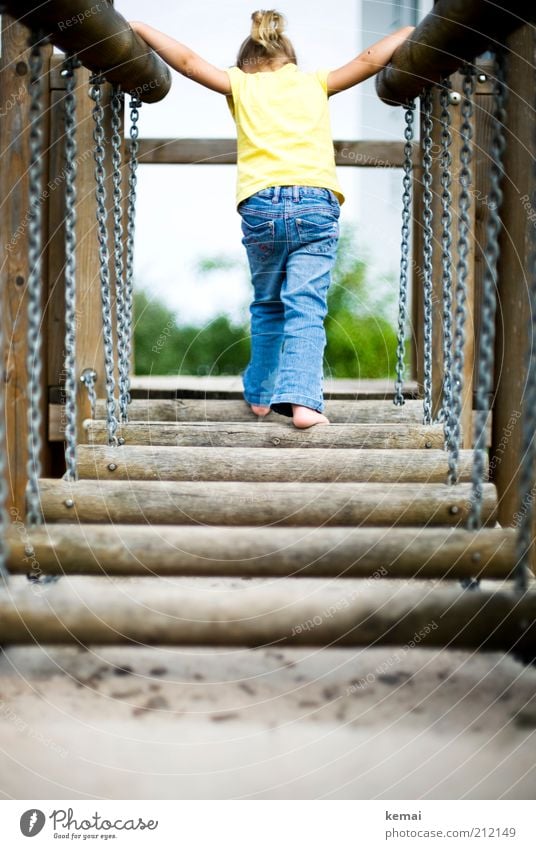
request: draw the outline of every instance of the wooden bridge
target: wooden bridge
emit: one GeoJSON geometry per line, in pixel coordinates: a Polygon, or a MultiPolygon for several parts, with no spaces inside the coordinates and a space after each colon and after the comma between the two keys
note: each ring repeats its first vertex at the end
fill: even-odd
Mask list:
{"type": "MultiPolygon", "coordinates": [[[[1,103],[16,99],[0,125],[0,170],[5,191],[1,217],[6,479],[6,581],[0,596],[1,644],[155,644],[217,646],[316,645],[407,645],[425,628],[423,646],[510,651],[532,661],[536,644],[536,597],[530,564],[534,545],[519,533],[531,521],[532,441],[522,442],[536,415],[530,390],[533,361],[531,307],[536,301],[533,224],[521,197],[535,198],[534,141],[534,27],[499,2],[494,15],[483,16],[485,3],[440,1],[377,81],[383,99],[404,103],[432,84],[423,98],[423,129],[418,143],[352,143],[364,155],[340,163],[412,168],[413,215],[413,300],[414,378],[398,388],[400,405],[393,404],[394,387],[353,383],[327,385],[329,425],[300,432],[274,413],[261,422],[252,415],[233,381],[131,378],[128,415],[119,416],[112,401],[122,372],[112,360],[106,381],[106,332],[99,334],[102,291],[118,344],[130,330],[123,322],[127,292],[114,262],[126,246],[127,225],[115,240],[106,228],[99,244],[95,235],[93,120],[104,134],[102,157],[108,219],[127,206],[130,145],[121,143],[121,161],[114,160],[114,98],[119,87],[143,102],[162,98],[169,86],[166,71],[111,7],[71,28],[58,27],[66,12],[83,15],[87,3],[48,2],[46,14],[33,2],[4,4],[16,19],[3,15],[1,103]],[[473,141],[473,161],[463,160],[473,183],[455,177],[451,187],[452,229],[466,221],[465,239],[455,237],[445,271],[444,199],[439,188],[446,166],[442,156],[428,156],[447,128],[440,92],[448,73],[452,160],[473,141]],[[498,209],[485,201],[497,187],[493,171],[502,104],[498,63],[477,58],[506,35],[507,138],[501,173],[500,233],[495,232],[498,209]],[[65,474],[63,443],[67,410],[75,415],[74,466],[65,474]],[[65,157],[64,134],[72,142],[73,97],[76,101],[77,168],[65,157]],[[53,53],[50,41],[78,57],[85,67],[65,66],[53,53]],[[214,576],[263,579],[214,591],[214,576]],[[500,301],[489,340],[489,280],[500,301]],[[59,185],[76,186],[75,217],[59,185]],[[458,414],[445,404],[445,380],[459,400],[458,414]],[[81,376],[94,373],[95,413],[81,376]],[[461,371],[449,374],[444,359],[455,351],[461,371]],[[472,41],[458,37],[476,22],[480,35],[472,41]],[[27,50],[29,29],[35,43],[49,34],[50,43],[27,50]],[[39,517],[27,518],[27,497],[39,506],[39,517]],[[85,97],[91,71],[101,76],[92,80],[94,102],[85,97]],[[454,446],[446,425],[458,427],[461,436],[454,446]],[[492,390],[478,384],[486,365],[492,390]],[[457,311],[462,303],[467,313],[465,334],[457,311]],[[445,301],[444,285],[450,271],[451,302],[445,301]],[[199,577],[199,585],[183,585],[183,576],[199,577]],[[124,191],[113,196],[116,176],[124,191]],[[37,326],[42,347],[34,349],[37,326]],[[76,325],[76,349],[69,337],[76,325]]],[[[231,142],[141,140],[139,162],[233,161],[231,142]]]]}

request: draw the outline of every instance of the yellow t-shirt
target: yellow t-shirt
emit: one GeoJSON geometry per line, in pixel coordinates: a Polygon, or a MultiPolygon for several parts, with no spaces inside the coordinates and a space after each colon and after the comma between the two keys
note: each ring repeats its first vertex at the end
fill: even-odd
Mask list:
{"type": "Polygon", "coordinates": [[[328,71],[322,70],[315,73],[303,73],[292,62],[275,71],[246,73],[236,67],[228,69],[232,93],[226,100],[237,126],[238,145],[237,203],[265,188],[288,185],[313,186],[332,190],[343,204],[344,200],[336,173],[327,90],[328,71]]]}

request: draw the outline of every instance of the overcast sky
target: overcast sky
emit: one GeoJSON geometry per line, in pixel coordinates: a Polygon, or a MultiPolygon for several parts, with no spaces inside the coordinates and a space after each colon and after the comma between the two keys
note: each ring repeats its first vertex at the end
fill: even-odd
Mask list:
{"type": "MultiPolygon", "coordinates": [[[[245,271],[235,271],[201,280],[194,272],[199,257],[223,255],[244,261],[239,218],[234,208],[235,166],[173,166],[157,165],[140,167],[136,263],[136,281],[172,306],[181,320],[206,320],[222,309],[235,316],[248,301],[249,291],[245,271]]],[[[130,20],[143,20],[181,40],[218,67],[233,66],[239,45],[249,31],[251,13],[255,7],[249,0],[228,0],[223,4],[199,0],[177,4],[163,0],[116,0],[116,8],[130,20]]],[[[279,7],[288,19],[288,34],[297,49],[299,64],[305,70],[338,67],[385,33],[361,31],[359,0],[338,0],[337,5],[307,0],[285,0],[279,7]]],[[[233,137],[235,129],[224,97],[209,91],[173,72],[172,92],[159,104],[145,105],[141,112],[140,135],[150,137],[233,137]]],[[[358,220],[363,207],[363,190],[368,194],[366,206],[374,207],[377,220],[385,220],[385,205],[398,208],[398,172],[378,176],[364,184],[358,169],[339,168],[339,178],[348,201],[343,206],[342,221],[362,235],[363,250],[383,265],[383,270],[395,270],[399,232],[395,227],[388,237],[392,249],[385,254],[385,233],[373,240],[365,222],[358,220]]],[[[354,89],[330,99],[334,138],[346,139],[386,137],[385,127],[367,125],[367,102],[377,101],[370,81],[357,96],[354,89]]],[[[382,107],[380,115],[390,112],[389,107],[382,107]]]]}

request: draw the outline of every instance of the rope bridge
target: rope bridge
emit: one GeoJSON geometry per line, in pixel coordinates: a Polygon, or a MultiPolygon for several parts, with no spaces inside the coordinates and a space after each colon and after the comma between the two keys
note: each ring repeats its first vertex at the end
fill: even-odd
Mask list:
{"type": "MultiPolygon", "coordinates": [[[[517,528],[498,525],[498,494],[490,479],[489,424],[492,405],[504,191],[509,140],[508,56],[496,39],[519,26],[519,19],[496,3],[496,14],[483,19],[483,4],[440,1],[378,78],[379,96],[404,108],[401,251],[396,380],[388,400],[331,400],[326,408],[332,424],[300,432],[275,415],[259,423],[241,400],[133,399],[130,385],[136,189],[139,154],[138,123],[141,104],[163,98],[169,86],[168,73],[158,58],[144,47],[112,6],[85,18],[86,3],[50,2],[44,11],[33,3],[5,3],[7,11],[29,27],[29,129],[26,324],[27,485],[25,521],[10,522],[7,507],[10,498],[5,453],[0,452],[0,640],[4,643],[45,642],[211,644],[256,646],[274,641],[313,645],[407,644],[426,626],[426,645],[509,650],[532,661],[536,642],[536,599],[531,568],[536,417],[536,361],[530,350],[536,327],[536,245],[533,227],[528,277],[531,318],[524,361],[517,364],[525,376],[517,528]],[[63,49],[64,273],[64,406],[65,472],[63,477],[43,476],[43,292],[45,148],[44,55],[51,40],[63,49]],[[79,364],[79,289],[85,270],[79,263],[80,224],[94,236],[94,224],[79,212],[86,199],[79,191],[78,108],[86,110],[89,94],[94,148],[93,210],[98,248],[103,354],[100,364],[79,364]],[[471,256],[474,246],[475,86],[491,79],[489,186],[475,362],[475,415],[471,434],[465,425],[473,393],[467,382],[467,353],[474,328],[467,304],[471,256]],[[406,382],[412,237],[421,246],[420,291],[413,291],[421,349],[422,397],[414,400],[406,382]],[[277,579],[245,589],[205,594],[173,582],[181,576],[277,579]],[[479,71],[475,57],[492,45],[494,62],[487,77],[479,71]],[[125,149],[122,134],[125,95],[129,95],[130,139],[125,149]],[[78,79],[89,70],[88,91],[80,96],[78,79]],[[80,423],[80,390],[91,416],[80,423]],[[418,110],[422,121],[419,145],[413,139],[418,110]],[[78,16],[78,27],[65,27],[65,19],[78,16]]],[[[4,382],[0,392],[0,444],[6,444],[4,382]]],[[[0,321],[0,350],[9,341],[0,321]]]]}

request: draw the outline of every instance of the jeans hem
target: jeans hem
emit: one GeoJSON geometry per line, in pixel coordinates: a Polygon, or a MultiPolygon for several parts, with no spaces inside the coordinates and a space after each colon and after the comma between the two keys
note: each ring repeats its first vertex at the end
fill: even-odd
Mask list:
{"type": "Polygon", "coordinates": [[[324,402],[309,397],[291,393],[277,395],[272,397],[270,404],[272,410],[288,417],[292,417],[292,405],[304,406],[314,410],[320,413],[324,412],[324,402]]]}
{"type": "Polygon", "coordinates": [[[266,406],[270,406],[271,396],[267,396],[266,398],[258,397],[252,398],[254,397],[248,396],[244,391],[243,395],[244,399],[248,404],[252,404],[266,406]]]}

